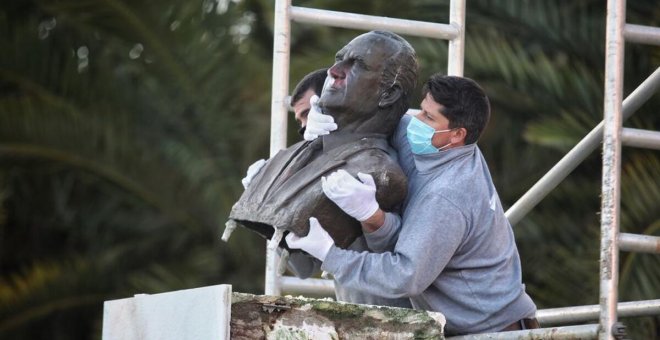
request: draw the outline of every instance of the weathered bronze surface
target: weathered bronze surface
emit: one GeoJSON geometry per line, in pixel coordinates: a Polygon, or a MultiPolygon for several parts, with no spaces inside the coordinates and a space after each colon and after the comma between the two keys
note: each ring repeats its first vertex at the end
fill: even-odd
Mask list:
{"type": "MultiPolygon", "coordinates": [[[[387,140],[408,107],[408,96],[415,86],[417,66],[414,51],[406,41],[394,34],[387,32],[369,32],[354,39],[337,53],[335,64],[331,67],[319,104],[324,113],[333,116],[338,126],[337,130],[310,142],[305,141],[295,144],[272,157],[254,178],[230,213],[230,218],[268,238],[272,236],[274,227],[290,231],[300,235],[307,235],[309,228],[309,217],[316,217],[341,248],[347,248],[362,232],[359,222],[346,214],[323,194],[320,178],[342,168],[354,176],[359,172],[372,174],[377,187],[377,200],[384,211],[392,211],[405,199],[407,181],[387,140]]],[[[283,240],[279,246],[287,248],[283,240]]]]}

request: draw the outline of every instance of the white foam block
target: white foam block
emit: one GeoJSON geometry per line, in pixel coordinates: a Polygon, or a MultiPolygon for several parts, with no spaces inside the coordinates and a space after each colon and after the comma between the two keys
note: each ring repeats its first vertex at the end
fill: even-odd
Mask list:
{"type": "Polygon", "coordinates": [[[231,308],[231,285],[218,285],[151,295],[142,294],[129,298],[104,302],[103,333],[103,340],[166,340],[229,339],[231,308]]]}

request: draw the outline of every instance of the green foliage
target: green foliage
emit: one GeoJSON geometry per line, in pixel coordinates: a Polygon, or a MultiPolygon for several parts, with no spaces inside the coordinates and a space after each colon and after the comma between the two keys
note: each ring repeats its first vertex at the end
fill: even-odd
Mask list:
{"type": "MultiPolygon", "coordinates": [[[[139,1],[111,0],[33,0],[2,3],[0,11],[0,141],[0,338],[60,339],[99,338],[102,300],[222,283],[233,284],[236,291],[258,293],[263,289],[264,241],[244,230],[237,230],[228,244],[218,240],[229,210],[241,192],[240,178],[253,160],[268,157],[274,2],[261,0],[139,1]]],[[[467,3],[465,75],[478,81],[490,96],[493,111],[490,123],[480,142],[504,205],[511,205],[602,119],[605,3],[598,1],[539,1],[477,0],[467,3]]],[[[526,287],[540,308],[598,303],[600,177],[601,161],[597,150],[515,227],[526,287]]],[[[627,232],[660,236],[658,212],[660,159],[655,151],[623,148],[621,230],[627,232]]],[[[360,32],[292,23],[290,88],[307,72],[332,64],[335,51],[360,32]]],[[[352,1],[300,0],[293,5],[436,22],[448,21],[448,0],[382,1],[352,1]]],[[[660,275],[657,255],[621,253],[620,301],[656,298],[660,275]]],[[[625,91],[627,95],[660,64],[660,48],[626,44],[625,91]]],[[[448,44],[431,39],[408,38],[417,51],[421,67],[419,84],[432,73],[446,71],[448,44]]],[[[629,2],[626,16],[629,23],[659,26],[660,10],[654,0],[629,2]]],[[[627,127],[659,130],[658,99],[654,98],[623,124],[627,127]]],[[[658,317],[625,320],[636,338],[657,338],[658,317]]],[[[290,140],[300,138],[291,130],[290,140]]]]}
{"type": "Polygon", "coordinates": [[[268,99],[256,93],[265,92],[269,84],[251,81],[268,66],[248,68],[254,57],[240,54],[237,14],[243,10],[230,3],[224,13],[206,10],[200,3],[177,4],[111,1],[36,1],[19,4],[4,4],[0,16],[0,26],[8,28],[0,38],[0,62],[0,190],[2,194],[0,262],[3,274],[0,280],[0,336],[11,338],[88,338],[99,333],[102,301],[142,293],[151,293],[228,282],[247,292],[260,292],[263,279],[263,243],[253,235],[239,231],[228,245],[218,241],[228,211],[241,190],[239,180],[244,168],[266,147],[262,140],[246,140],[238,133],[251,123],[234,117],[268,117],[262,108],[268,99]]]}

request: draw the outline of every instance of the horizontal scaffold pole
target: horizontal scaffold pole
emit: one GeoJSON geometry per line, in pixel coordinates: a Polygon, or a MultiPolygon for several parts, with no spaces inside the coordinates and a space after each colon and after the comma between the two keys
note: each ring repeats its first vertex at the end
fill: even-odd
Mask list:
{"type": "MultiPolygon", "coordinates": [[[[598,320],[600,311],[600,305],[587,305],[580,306],[546,309],[538,310],[536,316],[541,325],[557,325],[593,321],[598,320]]],[[[617,315],[620,317],[635,317],[660,315],[660,299],[648,300],[625,302],[619,302],[617,306],[617,315]]]]}
{"type": "MultiPolygon", "coordinates": [[[[618,238],[620,250],[625,251],[643,252],[650,253],[656,253],[660,254],[660,237],[654,236],[633,234],[627,233],[620,233],[618,238]]],[[[660,315],[660,305],[659,307],[659,313],[660,315]]]]}
{"type": "Polygon", "coordinates": [[[449,24],[442,24],[402,19],[366,15],[334,11],[291,6],[291,19],[296,22],[309,24],[330,26],[353,29],[370,30],[386,30],[401,34],[447,40],[451,40],[459,36],[459,29],[449,24]]]}
{"type": "Polygon", "coordinates": [[[643,25],[626,24],[624,30],[624,37],[627,42],[654,45],[660,45],[660,27],[643,26],[643,25]]]}
{"type": "Polygon", "coordinates": [[[591,339],[596,338],[599,326],[598,324],[585,325],[535,329],[518,331],[492,333],[488,333],[451,337],[447,337],[447,340],[465,340],[500,339],[515,339],[520,340],[531,339],[591,339]]]}
{"type": "Polygon", "coordinates": [[[628,128],[623,128],[622,133],[622,143],[627,146],[660,150],[660,132],[656,131],[652,131],[640,129],[628,128]]]}
{"type": "Polygon", "coordinates": [[[281,287],[283,292],[297,294],[314,294],[332,296],[334,297],[335,293],[334,288],[334,283],[332,280],[316,279],[309,278],[304,280],[296,277],[286,276],[282,276],[280,279],[281,287]]]}

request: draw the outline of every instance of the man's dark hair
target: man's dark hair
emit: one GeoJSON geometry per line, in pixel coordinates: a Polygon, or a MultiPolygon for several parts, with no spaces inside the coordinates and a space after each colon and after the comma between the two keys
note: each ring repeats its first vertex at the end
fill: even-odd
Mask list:
{"type": "Polygon", "coordinates": [[[302,98],[307,90],[311,89],[316,95],[320,97],[324,84],[327,74],[327,68],[323,68],[314,71],[306,75],[296,86],[291,96],[290,102],[290,106],[292,106],[302,98]]]}
{"type": "Polygon", "coordinates": [[[490,106],[488,98],[482,88],[474,81],[468,78],[436,74],[431,76],[424,86],[422,94],[425,98],[428,93],[432,95],[433,100],[444,107],[441,113],[449,120],[449,129],[464,127],[467,131],[465,139],[465,144],[471,144],[477,142],[486,125],[490,117],[490,106]]]}

